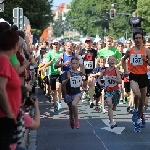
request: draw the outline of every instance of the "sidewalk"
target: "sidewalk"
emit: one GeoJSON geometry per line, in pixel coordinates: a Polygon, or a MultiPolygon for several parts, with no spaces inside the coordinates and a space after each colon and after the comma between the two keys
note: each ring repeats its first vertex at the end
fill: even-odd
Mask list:
{"type": "Polygon", "coordinates": [[[41,124],[37,131],[37,150],[94,150],[106,150],[106,149],[100,139],[95,135],[92,127],[91,126],[81,113],[79,114],[80,122],[80,129],[72,129],[69,125],[69,121],[68,110],[67,105],[63,102],[62,101],[63,108],[60,112],[59,115],[53,115],[53,106],[48,101],[42,93],[42,92],[39,88],[38,93],[39,102],[41,117],[41,124]]]}

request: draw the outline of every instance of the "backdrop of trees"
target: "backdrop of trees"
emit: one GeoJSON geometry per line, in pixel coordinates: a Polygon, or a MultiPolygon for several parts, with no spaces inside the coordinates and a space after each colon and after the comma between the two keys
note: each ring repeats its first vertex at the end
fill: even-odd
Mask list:
{"type": "MultiPolygon", "coordinates": [[[[114,38],[125,37],[126,33],[128,33],[128,39],[131,35],[131,33],[129,25],[129,20],[133,11],[137,11],[139,16],[140,16],[144,17],[147,21],[143,23],[143,26],[147,33],[150,33],[150,28],[149,24],[150,20],[150,8],[149,10],[150,4],[150,0],[79,0],[72,0],[71,5],[71,9],[67,15],[67,22],[69,25],[69,20],[76,20],[70,22],[71,27],[79,31],[81,34],[90,36],[94,36],[98,33],[101,38],[105,35],[110,35],[114,37],[114,38]],[[110,17],[109,13],[113,3],[117,13],[116,17],[114,19],[110,19],[110,17]]],[[[63,29],[62,21],[58,19],[56,22],[57,25],[63,29]]],[[[57,26],[56,30],[58,30],[57,26]]]]}
{"type": "Polygon", "coordinates": [[[39,35],[40,35],[45,28],[49,26],[49,22],[52,21],[53,18],[51,14],[52,12],[51,13],[52,4],[53,0],[5,0],[4,3],[4,10],[3,14],[1,11],[0,16],[0,18],[3,18],[10,23],[13,24],[13,8],[14,8],[18,7],[23,8],[24,14],[30,21],[31,27],[32,27],[32,31],[39,35]]]}

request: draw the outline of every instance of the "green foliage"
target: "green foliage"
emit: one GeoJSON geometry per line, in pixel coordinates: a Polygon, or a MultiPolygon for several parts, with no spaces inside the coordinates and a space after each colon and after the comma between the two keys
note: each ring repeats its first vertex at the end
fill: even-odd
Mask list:
{"type": "Polygon", "coordinates": [[[149,25],[150,19],[150,8],[149,10],[150,4],[150,0],[144,0],[146,1],[140,0],[138,0],[137,7],[137,11],[138,15],[146,19],[147,20],[143,23],[143,27],[146,31],[146,32],[150,34],[150,29],[149,25]]]}
{"type": "Polygon", "coordinates": [[[24,12],[24,16],[26,16],[30,21],[30,25],[31,23],[32,28],[43,30],[44,29],[48,26],[50,21],[52,21],[51,9],[52,5],[52,0],[51,1],[45,0],[12,0],[6,0],[4,1],[5,7],[4,13],[0,13],[0,18],[3,18],[8,21],[8,22],[12,24],[13,22],[13,8],[14,8],[18,7],[23,8],[24,12]]]}
{"type": "Polygon", "coordinates": [[[34,34],[40,36],[42,34],[42,30],[35,29],[31,29],[31,34],[34,34]]]}
{"type": "Polygon", "coordinates": [[[72,0],[71,7],[71,9],[67,15],[68,20],[78,19],[77,21],[71,22],[70,21],[71,26],[77,30],[84,35],[92,36],[96,37],[95,36],[98,30],[98,32],[99,36],[103,38],[104,35],[110,35],[117,39],[118,38],[124,36],[125,36],[125,32],[128,31],[129,35],[131,35],[130,32],[128,21],[131,16],[128,14],[131,14],[136,8],[136,1],[138,0],[134,0],[134,2],[132,2],[132,0],[125,1],[127,0],[89,0],[79,0],[81,1],[76,0],[72,0]],[[113,21],[112,19],[111,21],[109,13],[111,8],[111,6],[114,2],[114,7],[118,13],[113,21]],[[131,3],[128,6],[127,3],[131,3]],[[106,33],[103,32],[106,31],[106,33]],[[124,14],[119,14],[122,13],[124,14]]]}

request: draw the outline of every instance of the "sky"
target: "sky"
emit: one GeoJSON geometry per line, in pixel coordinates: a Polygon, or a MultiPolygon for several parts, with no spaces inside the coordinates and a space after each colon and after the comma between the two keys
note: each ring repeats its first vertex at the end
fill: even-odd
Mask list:
{"type": "MultiPolygon", "coordinates": [[[[59,6],[59,4],[63,3],[67,3],[67,4],[71,2],[73,0],[53,0],[53,5],[55,6],[59,6]]],[[[53,10],[57,8],[55,7],[52,8],[53,10]]]]}

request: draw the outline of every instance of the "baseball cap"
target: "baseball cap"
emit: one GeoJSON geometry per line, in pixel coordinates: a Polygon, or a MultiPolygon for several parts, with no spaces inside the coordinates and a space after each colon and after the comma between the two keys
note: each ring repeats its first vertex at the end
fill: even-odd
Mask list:
{"type": "Polygon", "coordinates": [[[91,38],[88,38],[84,41],[87,42],[88,41],[93,42],[91,38]]]}

